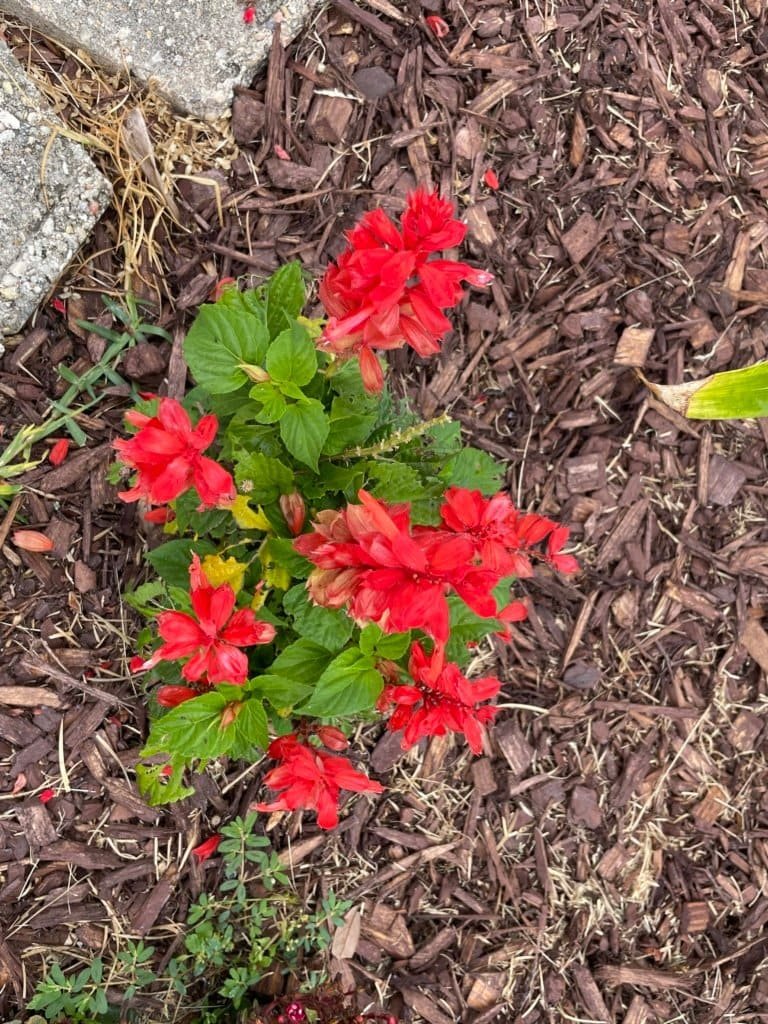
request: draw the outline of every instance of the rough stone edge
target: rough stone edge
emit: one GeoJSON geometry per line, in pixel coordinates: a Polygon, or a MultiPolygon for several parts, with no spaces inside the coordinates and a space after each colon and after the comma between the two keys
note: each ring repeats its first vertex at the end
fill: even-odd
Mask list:
{"type": "MultiPolygon", "coordinates": [[[[76,52],[87,52],[93,61],[113,73],[132,74],[143,86],[153,88],[179,112],[197,117],[207,122],[213,122],[230,115],[236,86],[247,86],[263,67],[268,58],[276,22],[280,22],[282,43],[286,46],[297,36],[313,13],[326,0],[300,0],[307,5],[304,11],[294,10],[292,3],[280,7],[261,25],[247,27],[252,44],[252,56],[245,61],[238,75],[223,79],[221,91],[217,97],[206,102],[189,101],[177,93],[172,82],[157,75],[155,69],[148,70],[135,63],[129,66],[124,61],[116,60],[108,53],[96,53],[75,37],[61,30],[53,21],[40,13],[22,10],[15,0],[0,0],[0,17],[6,14],[59,42],[76,52]]],[[[238,29],[245,27],[238,23],[238,29]]]]}
{"type": "MultiPolygon", "coordinates": [[[[92,179],[81,191],[81,201],[85,204],[96,204],[97,208],[80,226],[65,233],[57,231],[58,237],[66,239],[71,243],[63,246],[63,260],[57,275],[43,274],[46,285],[25,301],[0,300],[0,315],[8,316],[8,322],[0,328],[0,339],[19,333],[34,314],[42,301],[55,285],[81,247],[88,239],[93,227],[104,212],[112,197],[112,186],[91,161],[86,150],[71,140],[59,137],[58,144],[81,149],[83,157],[90,162],[93,169],[92,179]],[[15,311],[15,319],[10,318],[15,311]]],[[[33,258],[29,255],[46,223],[54,221],[55,208],[39,221],[36,232],[17,251],[13,264],[26,262],[33,258]]],[[[28,79],[22,66],[8,50],[8,55],[18,67],[19,80],[29,91],[38,97],[41,111],[49,110],[52,119],[58,119],[32,81],[28,79]]],[[[0,286],[8,285],[16,279],[6,267],[0,278],[0,286]]],[[[55,158],[54,152],[49,152],[48,161],[55,158]]],[[[5,351],[0,340],[0,356],[5,351]]]]}

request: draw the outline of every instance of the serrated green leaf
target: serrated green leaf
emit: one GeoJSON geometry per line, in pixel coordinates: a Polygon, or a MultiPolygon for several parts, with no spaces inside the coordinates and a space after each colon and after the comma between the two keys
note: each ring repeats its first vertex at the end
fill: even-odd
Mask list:
{"type": "Polygon", "coordinates": [[[319,717],[342,717],[372,709],[383,688],[383,679],[376,669],[373,657],[363,654],[358,648],[344,651],[330,663],[318,680],[312,695],[299,710],[303,714],[319,717]]]}
{"type": "Polygon", "coordinates": [[[307,399],[302,402],[288,407],[280,422],[280,435],[287,449],[293,457],[318,472],[318,460],[330,429],[329,419],[321,403],[315,399],[307,399]]]}
{"type": "Polygon", "coordinates": [[[330,430],[323,448],[323,453],[327,455],[334,455],[339,454],[352,447],[362,445],[370,436],[376,424],[377,416],[376,411],[366,412],[360,412],[354,403],[348,402],[345,398],[336,397],[333,401],[330,416],[330,430]]]}
{"type": "Polygon", "coordinates": [[[294,549],[292,541],[288,538],[274,537],[269,537],[265,543],[264,552],[266,559],[274,565],[287,570],[294,579],[306,579],[314,567],[312,563],[294,549]]]}
{"type": "Polygon", "coordinates": [[[266,304],[267,326],[271,337],[276,337],[284,330],[289,322],[299,316],[305,303],[305,293],[300,262],[292,261],[279,268],[261,288],[266,304]]]}
{"type": "Polygon", "coordinates": [[[375,655],[379,657],[397,661],[408,651],[411,641],[411,635],[410,631],[404,633],[386,634],[375,624],[370,624],[361,631],[359,643],[360,650],[367,655],[375,655]]]}
{"type": "Polygon", "coordinates": [[[268,722],[266,713],[262,702],[251,695],[248,699],[244,700],[242,708],[234,721],[223,730],[225,737],[229,742],[227,753],[236,758],[244,758],[250,755],[254,747],[265,751],[269,743],[268,722]]]}
{"type": "Polygon", "coordinates": [[[195,758],[207,760],[218,757],[228,752],[231,735],[220,728],[222,712],[229,702],[227,696],[214,690],[191,699],[173,708],[153,723],[147,742],[142,752],[145,757],[157,754],[166,754],[187,759],[195,758]]]}
{"type": "Polygon", "coordinates": [[[328,649],[310,640],[302,638],[289,645],[278,656],[270,667],[269,672],[286,677],[299,683],[314,686],[317,680],[326,668],[332,657],[328,649]]]}
{"type": "Polygon", "coordinates": [[[446,648],[446,660],[454,662],[460,666],[466,665],[472,657],[466,644],[478,642],[496,631],[504,628],[502,623],[494,618],[481,618],[469,608],[457,597],[449,597],[448,601],[450,612],[450,636],[446,648]]]}
{"type": "Polygon", "coordinates": [[[161,580],[151,580],[124,594],[124,599],[127,604],[146,617],[153,617],[164,607],[168,607],[166,584],[161,580]]]}
{"type": "Polygon", "coordinates": [[[241,457],[235,467],[235,477],[239,490],[248,496],[253,504],[263,504],[277,501],[281,494],[290,493],[294,485],[293,472],[277,459],[268,457],[259,452],[252,452],[241,457]]]}
{"type": "Polygon", "coordinates": [[[440,474],[441,479],[445,482],[446,487],[452,486],[481,491],[485,496],[497,493],[502,485],[504,470],[490,454],[475,448],[466,447],[448,460],[440,474]]]}
{"type": "Polygon", "coordinates": [[[313,687],[281,675],[270,672],[249,682],[248,687],[249,692],[257,693],[269,702],[276,711],[281,712],[291,709],[308,695],[313,687]]]}
{"type": "Polygon", "coordinates": [[[307,385],[317,373],[317,355],[315,346],[310,339],[307,331],[298,324],[293,323],[290,328],[281,332],[270,345],[266,358],[266,370],[275,381],[290,383],[299,387],[307,385]]]}
{"type": "Polygon", "coordinates": [[[184,342],[185,358],[196,381],[212,395],[225,394],[243,386],[249,379],[242,366],[247,365],[261,366],[265,358],[269,339],[266,327],[259,318],[242,310],[218,304],[202,306],[184,342]]]}
{"type": "Polygon", "coordinates": [[[340,650],[352,635],[354,624],[343,610],[334,610],[312,605],[309,599],[305,584],[299,584],[288,590],[283,599],[283,606],[293,619],[295,631],[302,637],[311,640],[332,652],[340,650]]]}
{"type": "Polygon", "coordinates": [[[194,540],[184,538],[168,541],[147,553],[146,559],[162,579],[172,586],[178,587],[184,590],[189,590],[189,569],[192,559],[193,551],[202,557],[208,554],[212,554],[217,550],[213,544],[204,539],[194,540]]]}
{"type": "Polygon", "coordinates": [[[402,462],[382,462],[371,461],[366,466],[367,472],[374,482],[369,488],[375,497],[387,502],[397,502],[408,501],[420,497],[423,490],[421,475],[412,467],[402,462]]]}
{"type": "Polygon", "coordinates": [[[278,422],[284,414],[287,408],[287,403],[281,391],[271,382],[261,382],[254,385],[249,392],[250,398],[259,403],[261,408],[252,415],[256,422],[264,424],[270,424],[278,422]]]}
{"type": "Polygon", "coordinates": [[[164,772],[168,765],[161,764],[153,765],[144,765],[140,764],[136,766],[136,773],[139,790],[151,806],[156,806],[176,802],[193,794],[195,789],[184,784],[184,759],[169,759],[171,774],[167,776],[164,772]]]}

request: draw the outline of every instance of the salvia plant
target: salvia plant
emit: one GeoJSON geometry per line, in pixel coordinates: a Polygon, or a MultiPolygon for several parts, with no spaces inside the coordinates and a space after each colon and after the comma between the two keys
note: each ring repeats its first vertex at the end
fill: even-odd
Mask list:
{"type": "Polygon", "coordinates": [[[139,772],[141,786],[152,802],[174,801],[190,793],[189,774],[216,758],[271,759],[264,786],[273,793],[253,805],[260,811],[314,810],[322,829],[336,826],[341,791],[379,793],[383,789],[344,754],[354,724],[381,716],[390,730],[402,730],[403,749],[428,736],[459,733],[478,754],[502,684],[494,677],[466,678],[472,645],[492,634],[508,638],[511,624],[526,617],[526,605],[510,596],[515,579],[532,576],[541,564],[567,574],[578,569],[574,557],[563,552],[569,531],[544,516],[518,510],[502,487],[504,468],[486,453],[463,444],[458,424],[444,416],[425,422],[387,386],[381,352],[410,345],[421,357],[435,355],[451,323],[444,314],[463,297],[462,283],[484,288],[492,275],[439,254],[460,244],[466,231],[447,200],[421,189],[409,195],[399,225],[380,209],[367,213],[347,236],[348,247],[318,285],[327,319],[306,319],[304,282],[299,264],[287,264],[259,288],[243,291],[225,282],[213,303],[202,306],[185,340],[185,356],[196,385],[182,402],[148,395],[126,418],[134,435],[114,443],[122,463],[136,473],[122,500],[143,502],[145,519],[161,525],[168,539],[146,556],[156,576],[129,596],[132,605],[155,620],[159,644],[148,629],[131,670],[147,673],[158,705],[139,772]]]}

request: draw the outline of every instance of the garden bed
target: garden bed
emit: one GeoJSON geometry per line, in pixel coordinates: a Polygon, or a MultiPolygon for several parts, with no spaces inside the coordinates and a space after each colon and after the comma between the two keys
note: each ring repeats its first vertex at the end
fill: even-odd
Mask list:
{"type": "MultiPolygon", "coordinates": [[[[397,738],[371,726],[361,736],[385,795],[355,800],[330,835],[297,816],[268,822],[270,836],[309,902],[331,890],[354,905],[330,963],[344,985],[399,1016],[428,1022],[584,1019],[639,1021],[746,1019],[767,1001],[768,839],[765,708],[768,637],[760,621],[766,603],[765,421],[710,425],[683,420],[651,398],[632,367],[659,383],[748,363],[766,355],[766,94],[754,71],[765,58],[764,13],[705,4],[452,4],[439,7],[450,33],[438,39],[409,6],[336,0],[287,51],[275,44],[268,71],[236,99],[232,137],[216,143],[191,123],[185,136],[151,98],[143,106],[162,174],[176,172],[183,229],[165,214],[149,243],[126,232],[126,222],[150,225],[163,197],[140,194],[134,177],[122,221],[108,215],[59,296],[0,362],[0,418],[6,438],[38,419],[61,391],[59,363],[81,375],[104,354],[99,340],[76,321],[105,319],[101,293],[120,299],[127,282],[171,338],[131,347],[119,370],[124,380],[180,398],[186,382],[180,343],[196,309],[223,277],[262,279],[290,258],[318,277],[362,212],[379,205],[396,214],[414,184],[431,184],[454,196],[469,230],[462,256],[497,275],[489,294],[472,291],[438,360],[427,363],[398,351],[390,362],[426,419],[448,409],[474,444],[509,462],[508,489],[517,503],[570,524],[582,571],[576,578],[546,577],[530,588],[531,610],[509,644],[480,649],[476,667],[503,679],[502,710],[482,758],[451,738],[436,738],[403,756],[397,738]]],[[[132,778],[147,725],[142,683],[126,670],[139,626],[120,593],[141,578],[141,554],[159,538],[115,494],[105,475],[130,397],[126,386],[100,378],[93,386],[100,399],[79,422],[89,440],[56,468],[46,462],[22,478],[25,492],[2,522],[0,768],[0,1014],[8,1020],[27,999],[51,950],[101,956],[124,934],[167,951],[197,896],[216,882],[220,860],[198,861],[189,851],[256,800],[264,767],[227,764],[200,777],[186,803],[150,809],[138,798],[132,778]],[[55,541],[51,555],[19,550],[9,541],[14,516],[55,541]]],[[[55,83],[74,131],[95,130],[85,117],[137,99],[111,78],[85,91],[75,59],[11,26],[6,34],[17,55],[55,83]]]]}

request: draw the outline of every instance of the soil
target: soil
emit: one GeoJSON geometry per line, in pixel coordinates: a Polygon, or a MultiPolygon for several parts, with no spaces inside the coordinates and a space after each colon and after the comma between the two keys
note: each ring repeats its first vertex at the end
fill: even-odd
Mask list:
{"type": "MultiPolygon", "coordinates": [[[[637,376],[670,384],[763,359],[768,347],[768,98],[764,75],[768,41],[765,0],[623,0],[548,2],[334,0],[287,50],[276,40],[268,69],[236,97],[230,143],[203,168],[198,157],[166,164],[186,229],[165,218],[137,260],[133,286],[174,340],[135,347],[120,373],[143,388],[182,394],[181,338],[196,309],[222,276],[259,280],[290,258],[316,276],[343,246],[343,231],[374,205],[396,213],[415,183],[431,184],[454,198],[470,229],[461,256],[497,275],[491,290],[470,292],[437,361],[393,357],[425,417],[447,409],[474,443],[509,461],[508,487],[518,503],[571,524],[581,574],[519,585],[532,610],[509,644],[480,652],[479,661],[504,679],[503,710],[480,759],[449,737],[401,754],[396,738],[367,730],[373,774],[389,787],[380,800],[354,799],[337,833],[322,835],[308,816],[265,822],[307,892],[332,888],[362,911],[359,937],[352,917],[335,944],[331,968],[345,985],[408,1022],[768,1022],[768,803],[767,778],[768,546],[765,421],[708,424],[686,421],[657,402],[637,376]],[[441,15],[450,31],[439,39],[424,23],[429,14],[441,15]]],[[[0,593],[0,1015],[7,1020],[29,995],[46,950],[101,950],[115,928],[162,946],[218,868],[183,854],[254,799],[263,768],[229,764],[197,780],[193,799],[156,812],[139,799],[132,773],[147,726],[141,684],[126,671],[137,626],[121,602],[121,589],[140,579],[142,551],[155,539],[104,479],[129,389],[107,381],[81,424],[89,440],[56,468],[45,462],[27,476],[15,519],[55,540],[48,556],[16,549],[8,539],[13,516],[3,522],[0,593]]],[[[100,356],[99,341],[76,321],[104,317],[100,293],[119,294],[125,278],[118,217],[108,216],[59,292],[65,313],[48,305],[0,362],[0,416],[4,438],[39,418],[63,388],[57,366],[83,373],[100,356]]],[[[76,75],[75,59],[11,25],[5,34],[21,58],[53,79],[76,75]]],[[[148,103],[144,114],[157,147],[165,128],[148,103]]],[[[134,94],[106,79],[99,103],[134,94]]],[[[75,100],[63,110],[77,124],[75,100]]]]}

